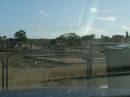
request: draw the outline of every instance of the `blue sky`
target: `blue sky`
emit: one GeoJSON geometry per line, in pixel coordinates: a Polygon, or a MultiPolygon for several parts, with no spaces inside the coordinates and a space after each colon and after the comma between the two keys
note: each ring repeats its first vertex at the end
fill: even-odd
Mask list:
{"type": "Polygon", "coordinates": [[[120,34],[125,34],[126,30],[130,31],[130,11],[129,13],[130,8],[129,3],[130,5],[130,0],[0,0],[0,36],[7,35],[5,36],[12,37],[15,32],[21,29],[24,29],[27,33],[28,37],[33,38],[54,38],[62,34],[70,32],[75,32],[79,35],[81,36],[89,34],[96,34],[97,37],[100,37],[101,34],[107,35],[120,34]]]}

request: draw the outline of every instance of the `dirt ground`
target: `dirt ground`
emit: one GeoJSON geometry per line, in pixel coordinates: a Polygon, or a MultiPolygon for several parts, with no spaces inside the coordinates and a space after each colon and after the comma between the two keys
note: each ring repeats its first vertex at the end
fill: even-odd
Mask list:
{"type": "MultiPolygon", "coordinates": [[[[96,87],[104,85],[108,82],[104,79],[100,80],[102,79],[91,80],[91,81],[86,79],[85,77],[86,75],[86,69],[87,69],[85,64],[73,64],[75,65],[63,66],[65,67],[48,68],[23,68],[25,69],[15,68],[9,67],[9,89],[19,89],[34,88],[51,87],[60,87],[65,86],[63,87],[70,86],[89,86],[91,82],[93,87],[95,85],[96,87]]],[[[104,73],[104,64],[95,64],[95,66],[93,66],[93,74],[100,74],[104,73]],[[102,66],[102,70],[101,68],[102,66]]]]}
{"type": "MultiPolygon", "coordinates": [[[[38,63],[39,61],[35,62],[35,60],[32,60],[26,61],[23,59],[23,57],[18,57],[15,56],[16,59],[14,60],[13,58],[10,60],[10,65],[12,65],[12,66],[9,66],[9,89],[27,89],[27,88],[43,88],[43,87],[63,87],[63,86],[66,87],[66,86],[82,86],[83,87],[96,87],[99,88],[99,87],[106,86],[107,85],[107,80],[103,78],[93,79],[91,81],[90,79],[86,79],[87,65],[85,60],[79,57],[74,57],[72,58],[69,56],[64,58],[44,58],[44,60],[51,61],[51,62],[54,61],[53,63],[46,63],[46,61],[43,62],[41,60],[43,60],[40,56],[39,58],[41,62],[40,63],[38,63]],[[13,64],[20,64],[24,66],[27,66],[27,67],[12,67],[13,66],[13,64]],[[40,64],[41,67],[28,67],[34,65],[34,66],[38,64],[34,64],[34,63],[37,63],[40,64]],[[46,63],[46,66],[41,66],[41,63],[44,65],[46,63]],[[60,65],[60,66],[57,66],[57,62],[59,62],[58,65],[60,65]],[[59,64],[61,62],[61,63],[66,63],[66,64],[59,64]],[[48,64],[49,64],[50,66],[48,66],[48,64]],[[55,65],[54,63],[56,63],[55,65]],[[46,67],[47,65],[48,67],[46,67]],[[34,61],[34,63],[33,62],[34,61]]],[[[106,73],[106,63],[96,62],[92,64],[93,72],[92,73],[95,76],[95,75],[102,75],[106,73]]],[[[1,86],[1,68],[0,68],[0,86],[1,86]]]]}

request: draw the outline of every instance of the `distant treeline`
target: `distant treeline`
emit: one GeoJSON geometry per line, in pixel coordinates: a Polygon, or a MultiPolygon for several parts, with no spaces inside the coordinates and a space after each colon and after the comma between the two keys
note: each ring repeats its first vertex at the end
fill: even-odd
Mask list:
{"type": "Polygon", "coordinates": [[[111,37],[103,35],[102,34],[100,38],[95,38],[95,35],[94,34],[82,36],[82,37],[79,36],[75,33],[66,33],[54,39],[32,39],[28,38],[25,31],[24,30],[20,30],[15,33],[14,34],[13,38],[8,38],[5,36],[0,36],[0,47],[3,48],[7,47],[8,48],[21,48],[23,44],[24,45],[30,45],[31,48],[33,44],[34,45],[39,46],[46,48],[57,48],[61,47],[59,48],[72,47],[81,47],[86,45],[90,42],[107,43],[128,43],[130,41],[130,37],[128,32],[127,30],[126,35],[114,35],[111,37]]]}

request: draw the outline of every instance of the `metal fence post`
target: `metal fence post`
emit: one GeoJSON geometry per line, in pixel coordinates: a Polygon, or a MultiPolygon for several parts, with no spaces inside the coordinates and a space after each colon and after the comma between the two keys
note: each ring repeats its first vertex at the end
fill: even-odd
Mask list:
{"type": "Polygon", "coordinates": [[[8,90],[8,61],[11,55],[15,53],[13,52],[14,53],[10,52],[6,52],[8,53],[4,52],[0,54],[0,56],[2,64],[2,90],[5,91],[3,90],[8,90]]]}
{"type": "Polygon", "coordinates": [[[87,66],[87,77],[90,77],[88,78],[92,77],[92,43],[90,41],[89,46],[87,50],[86,58],[87,66]]]}

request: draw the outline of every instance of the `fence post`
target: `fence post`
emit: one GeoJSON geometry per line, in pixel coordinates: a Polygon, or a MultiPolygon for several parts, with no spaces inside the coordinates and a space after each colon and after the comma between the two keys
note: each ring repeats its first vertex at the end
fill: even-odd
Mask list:
{"type": "Polygon", "coordinates": [[[92,76],[92,41],[91,43],[90,41],[89,46],[87,49],[86,59],[87,65],[87,77],[91,78],[92,76]]]}
{"type": "Polygon", "coordinates": [[[3,50],[1,54],[0,52],[0,56],[2,64],[2,90],[5,91],[3,90],[8,90],[8,61],[11,55],[15,53],[13,52],[6,52],[6,49],[4,52],[3,50]]]}

